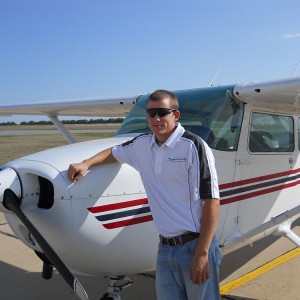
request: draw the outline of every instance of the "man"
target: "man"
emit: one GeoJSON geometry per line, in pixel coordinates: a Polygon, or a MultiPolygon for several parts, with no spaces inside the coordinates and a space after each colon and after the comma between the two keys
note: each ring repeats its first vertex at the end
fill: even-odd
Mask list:
{"type": "Polygon", "coordinates": [[[88,171],[89,167],[100,164],[116,162],[127,163],[139,171],[147,194],[153,218],[160,235],[160,241],[157,259],[156,278],[156,288],[158,300],[205,300],[211,300],[220,299],[218,273],[221,256],[214,234],[217,224],[219,209],[219,194],[217,176],[214,164],[214,157],[208,145],[199,137],[187,131],[177,122],[180,116],[177,97],[171,92],[163,90],[157,90],[149,96],[146,113],[151,133],[141,135],[127,142],[105,150],[80,163],[69,165],[68,176],[74,183],[88,171]]]}

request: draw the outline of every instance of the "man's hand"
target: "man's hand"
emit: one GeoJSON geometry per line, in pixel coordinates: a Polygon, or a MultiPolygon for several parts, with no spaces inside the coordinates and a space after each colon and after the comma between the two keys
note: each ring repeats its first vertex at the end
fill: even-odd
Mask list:
{"type": "Polygon", "coordinates": [[[80,162],[82,163],[71,164],[69,167],[68,172],[68,176],[70,180],[74,183],[75,183],[83,176],[88,172],[88,165],[84,162],[80,162]]]}
{"type": "Polygon", "coordinates": [[[208,255],[199,255],[201,256],[194,255],[192,262],[190,274],[192,282],[195,284],[200,284],[204,282],[209,279],[210,275],[210,268],[209,264],[208,255]]]}
{"type": "Polygon", "coordinates": [[[200,234],[197,246],[195,250],[194,256],[192,260],[190,275],[193,283],[202,283],[209,279],[210,275],[210,267],[208,255],[210,247],[215,230],[217,223],[219,211],[219,207],[220,203],[219,199],[208,199],[204,201],[200,234]]]}

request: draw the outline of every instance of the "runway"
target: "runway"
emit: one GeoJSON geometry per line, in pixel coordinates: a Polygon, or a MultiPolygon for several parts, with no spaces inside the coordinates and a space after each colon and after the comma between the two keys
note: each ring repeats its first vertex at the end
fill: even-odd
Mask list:
{"type": "MultiPolygon", "coordinates": [[[[300,299],[300,287],[298,280],[300,273],[300,257],[299,252],[289,260],[284,259],[272,269],[273,259],[280,257],[282,253],[288,253],[296,247],[284,237],[277,240],[268,238],[267,243],[272,245],[251,258],[255,251],[265,247],[262,242],[252,248],[247,246],[242,255],[237,252],[225,256],[221,268],[221,277],[227,276],[221,280],[221,287],[226,292],[221,299],[248,300],[281,300],[290,299],[295,300],[300,299]],[[251,271],[260,270],[259,267],[263,266],[266,261],[271,261],[266,273],[250,274],[251,271]],[[240,265],[238,270],[229,275],[230,271],[240,265]],[[242,279],[237,284],[236,279],[242,279]],[[248,275],[247,279],[242,277],[248,275]]],[[[15,300],[19,299],[32,300],[49,300],[55,299],[72,300],[79,299],[64,281],[56,271],[51,280],[44,280],[41,276],[42,263],[36,256],[33,251],[26,247],[22,242],[15,238],[13,233],[6,223],[4,215],[0,212],[0,300],[15,300]]],[[[150,300],[156,300],[154,279],[140,276],[132,276],[134,284],[121,292],[122,300],[133,300],[137,299],[150,300]]],[[[91,300],[100,298],[101,294],[105,291],[105,287],[108,282],[106,278],[90,278],[82,276],[77,276],[86,290],[91,300]]],[[[299,235],[300,229],[297,225],[296,231],[299,235]]]]}

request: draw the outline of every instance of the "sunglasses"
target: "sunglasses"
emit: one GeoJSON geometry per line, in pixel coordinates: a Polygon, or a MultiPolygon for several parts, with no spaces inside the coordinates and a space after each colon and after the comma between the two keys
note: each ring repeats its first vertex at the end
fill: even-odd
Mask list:
{"type": "Polygon", "coordinates": [[[171,113],[172,112],[176,111],[176,109],[162,108],[148,108],[150,109],[146,109],[146,112],[149,117],[154,118],[156,114],[160,117],[163,117],[171,113]]]}

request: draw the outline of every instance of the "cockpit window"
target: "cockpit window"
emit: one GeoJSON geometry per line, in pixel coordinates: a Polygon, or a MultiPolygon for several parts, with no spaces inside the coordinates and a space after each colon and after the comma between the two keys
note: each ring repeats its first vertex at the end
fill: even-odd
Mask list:
{"type": "Polygon", "coordinates": [[[257,152],[290,152],[294,151],[294,133],[293,118],[289,116],[277,115],[273,114],[261,113],[256,112],[251,114],[251,124],[249,136],[249,150],[254,153],[257,152]]]}
{"type": "MultiPolygon", "coordinates": [[[[181,115],[179,121],[185,129],[198,135],[204,139],[211,148],[224,151],[236,151],[239,137],[244,109],[244,104],[235,99],[231,96],[232,86],[225,87],[211,87],[203,89],[196,89],[174,92],[178,98],[179,102],[179,108],[181,115]]],[[[148,97],[148,94],[138,98],[135,106],[130,112],[118,130],[117,135],[123,134],[142,133],[150,131],[148,125],[145,111],[148,97]]]]}

